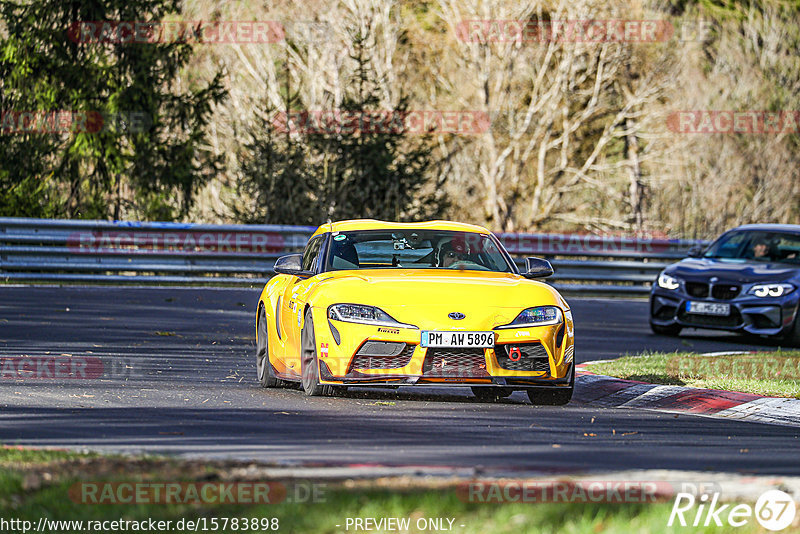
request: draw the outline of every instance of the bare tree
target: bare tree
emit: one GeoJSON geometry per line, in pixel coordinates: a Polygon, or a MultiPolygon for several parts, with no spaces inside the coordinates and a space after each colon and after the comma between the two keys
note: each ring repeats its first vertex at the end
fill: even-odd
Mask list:
{"type": "MultiPolygon", "coordinates": [[[[621,207],[592,213],[591,204],[602,198],[616,204],[626,204],[626,190],[621,182],[629,158],[635,158],[632,194],[636,199],[626,205],[634,211],[641,210],[641,178],[638,134],[649,105],[659,97],[667,84],[668,72],[644,68],[634,81],[628,67],[637,60],[631,44],[606,41],[590,42],[580,39],[543,38],[539,40],[477,38],[473,36],[452,45],[457,69],[446,63],[448,71],[458,73],[460,79],[452,84],[461,104],[492,113],[492,129],[471,144],[471,163],[482,182],[485,218],[495,227],[506,230],[540,228],[556,219],[574,225],[600,229],[631,227],[621,207]],[[617,140],[628,140],[627,153],[619,148],[617,140]]],[[[523,24],[538,21],[584,21],[620,18],[622,3],[615,9],[606,2],[574,1],[518,3],[510,2],[440,0],[441,15],[455,32],[469,20],[519,21],[523,24]]]]}
{"type": "MultiPolygon", "coordinates": [[[[766,131],[762,133],[734,133],[733,132],[675,133],[667,140],[667,150],[679,153],[680,157],[662,167],[663,179],[657,193],[650,216],[663,222],[665,229],[683,235],[709,238],[735,225],[751,222],[792,222],[800,220],[800,161],[797,136],[789,131],[766,131]]],[[[683,59],[668,101],[672,109],[706,111],[725,110],[738,112],[800,110],[800,63],[797,58],[800,34],[793,11],[768,1],[757,7],[754,3],[742,17],[715,20],[715,29],[706,42],[684,42],[678,53],[683,59]]],[[[690,12],[686,17],[701,17],[703,12],[690,12]]]]}
{"type": "Polygon", "coordinates": [[[655,231],[704,238],[740,222],[766,220],[787,222],[800,220],[800,170],[797,134],[680,134],[667,128],[667,118],[677,110],[800,110],[800,34],[795,11],[774,0],[727,7],[733,14],[728,19],[696,2],[680,8],[660,1],[590,0],[442,0],[415,4],[393,0],[339,0],[335,2],[215,3],[187,0],[186,20],[273,20],[285,24],[287,39],[278,43],[201,47],[184,82],[225,67],[230,98],[217,111],[210,148],[227,158],[226,171],[204,191],[197,217],[208,219],[209,206],[223,218],[231,216],[221,199],[232,197],[254,126],[266,109],[287,110],[287,93],[301,109],[333,109],[341,106],[354,74],[353,33],[368,34],[371,74],[382,109],[393,109],[404,94],[410,96],[408,108],[477,111],[489,114],[492,126],[484,133],[465,135],[438,134],[431,139],[443,164],[428,187],[450,196],[452,218],[487,224],[497,230],[655,231]],[[580,21],[586,20],[671,20],[677,33],[665,43],[583,42],[579,39],[500,39],[479,25],[465,26],[464,21],[580,21]],[[681,25],[711,20],[716,28],[705,39],[681,40],[681,25]]]}

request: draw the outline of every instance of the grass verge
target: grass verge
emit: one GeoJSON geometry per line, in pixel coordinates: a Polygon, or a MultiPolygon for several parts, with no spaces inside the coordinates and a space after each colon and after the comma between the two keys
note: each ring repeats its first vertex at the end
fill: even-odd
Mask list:
{"type": "MultiPolygon", "coordinates": [[[[298,492],[297,488],[308,488],[311,482],[284,481],[286,498],[274,504],[84,504],[74,489],[90,480],[92,484],[131,482],[185,482],[241,481],[253,474],[253,466],[151,458],[127,458],[5,448],[0,450],[0,518],[6,520],[29,521],[33,530],[41,517],[59,521],[83,521],[81,525],[50,525],[49,532],[86,532],[90,521],[144,521],[149,519],[173,522],[159,531],[168,532],[195,531],[187,525],[177,529],[178,521],[206,521],[195,530],[211,532],[255,532],[252,528],[242,529],[243,520],[257,521],[259,532],[274,532],[262,525],[278,526],[277,532],[305,533],[390,532],[435,532],[425,520],[438,519],[454,533],[616,533],[725,532],[721,527],[666,527],[672,506],[671,501],[644,504],[522,503],[485,504],[468,501],[453,481],[416,485],[400,480],[327,482],[311,491],[298,492]],[[347,518],[391,518],[408,518],[409,529],[355,529],[347,526],[347,518]],[[214,519],[220,528],[211,529],[214,519]],[[237,527],[233,526],[232,518],[238,518],[237,527]]],[[[96,525],[93,531],[135,530],[129,525],[124,529],[109,523],[104,526],[96,525]]],[[[756,531],[755,524],[735,530],[744,534],[756,531]]]]}
{"type": "Polygon", "coordinates": [[[751,393],[768,396],[800,398],[800,351],[779,351],[713,356],[707,356],[686,352],[663,353],[652,352],[591,364],[587,370],[597,374],[658,384],[677,385],[751,393]]]}

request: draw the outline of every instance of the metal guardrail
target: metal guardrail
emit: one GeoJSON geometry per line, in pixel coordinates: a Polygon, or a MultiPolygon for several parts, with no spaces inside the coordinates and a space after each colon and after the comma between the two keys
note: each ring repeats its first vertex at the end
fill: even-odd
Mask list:
{"type": "MultiPolygon", "coordinates": [[[[216,225],[0,218],[0,278],[8,282],[180,284],[263,285],[273,274],[274,261],[281,255],[301,250],[315,228],[302,226],[260,225],[216,225]]],[[[702,242],[689,241],[574,235],[533,234],[497,234],[520,267],[527,256],[545,257],[551,261],[557,273],[547,280],[560,290],[571,293],[593,294],[644,295],[660,270],[670,263],[684,257],[689,247],[702,242]]]]}

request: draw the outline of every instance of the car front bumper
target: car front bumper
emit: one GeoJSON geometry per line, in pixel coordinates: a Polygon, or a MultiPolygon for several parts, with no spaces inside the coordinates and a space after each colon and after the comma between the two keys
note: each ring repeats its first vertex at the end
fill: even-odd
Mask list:
{"type": "Polygon", "coordinates": [[[532,376],[496,377],[477,378],[463,377],[431,377],[388,374],[380,377],[364,375],[356,377],[334,377],[324,362],[320,362],[320,382],[324,384],[331,384],[353,386],[388,386],[395,387],[399,386],[458,387],[490,387],[494,386],[519,388],[521,389],[529,387],[559,389],[572,386],[573,382],[572,376],[574,363],[568,363],[565,376],[561,378],[540,375],[532,376]]]}
{"type": "Polygon", "coordinates": [[[574,373],[574,339],[572,322],[545,326],[495,330],[495,344],[494,348],[450,349],[422,347],[420,343],[421,330],[406,328],[390,328],[332,321],[323,318],[320,325],[315,319],[315,329],[320,347],[319,356],[320,382],[324,384],[342,385],[398,386],[402,385],[425,386],[503,386],[523,389],[527,387],[546,387],[561,388],[571,386],[574,373]]]}
{"type": "Polygon", "coordinates": [[[695,298],[685,294],[678,290],[668,290],[655,286],[651,292],[650,299],[650,320],[652,324],[666,327],[678,325],[684,327],[689,327],[751,333],[756,335],[773,336],[786,334],[793,326],[798,309],[798,295],[796,291],[785,296],[776,298],[762,298],[746,295],[729,300],[722,300],[710,298],[695,298]],[[687,302],[710,302],[731,305],[731,313],[727,316],[718,316],[687,313],[687,304],[687,302]]]}

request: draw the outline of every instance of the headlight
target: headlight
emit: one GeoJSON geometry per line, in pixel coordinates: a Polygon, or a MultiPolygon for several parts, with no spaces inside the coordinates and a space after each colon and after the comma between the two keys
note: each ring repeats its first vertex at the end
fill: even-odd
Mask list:
{"type": "Polygon", "coordinates": [[[402,323],[397,321],[381,309],[373,306],[353,304],[333,304],[328,309],[328,318],[340,321],[383,326],[387,326],[411,328],[418,328],[415,326],[402,323]]]}
{"type": "Polygon", "coordinates": [[[747,293],[759,297],[779,297],[791,293],[796,288],[792,285],[787,283],[778,283],[774,284],[758,284],[753,286],[747,293]]]}
{"type": "Polygon", "coordinates": [[[674,290],[679,288],[680,284],[678,279],[662,272],[659,276],[657,282],[658,286],[665,289],[674,290]]]}
{"type": "Polygon", "coordinates": [[[563,321],[563,315],[561,309],[555,306],[541,306],[523,310],[511,323],[496,328],[514,328],[530,326],[545,326],[559,324],[563,321]]]}

